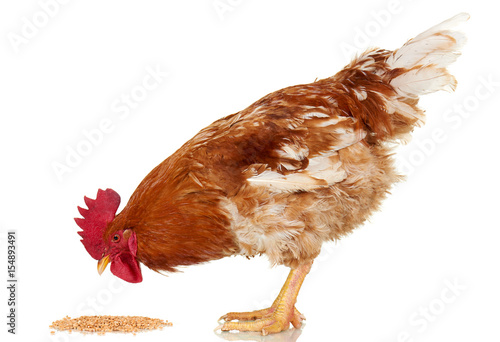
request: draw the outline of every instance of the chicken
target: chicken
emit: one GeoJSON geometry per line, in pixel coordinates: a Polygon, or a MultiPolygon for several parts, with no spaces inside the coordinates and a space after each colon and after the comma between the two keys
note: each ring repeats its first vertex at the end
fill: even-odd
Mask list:
{"type": "Polygon", "coordinates": [[[99,190],[95,200],[84,197],[88,209],[78,208],[83,218],[76,218],[83,245],[92,257],[97,260],[100,275],[110,262],[111,273],[131,283],[142,282],[141,263],[155,271],[175,272],[177,267],[198,264],[234,255],[252,256],[266,255],[272,265],[286,265],[292,269],[277,298],[270,308],[252,312],[232,312],[223,316],[220,330],[258,331],[264,334],[279,332],[293,326],[299,328],[304,317],[294,306],[302,283],[324,242],[339,239],[358,227],[378,208],[393,184],[403,178],[395,169],[391,152],[395,142],[407,142],[411,130],[423,123],[424,113],[418,106],[419,96],[441,90],[453,91],[457,85],[455,79],[445,68],[456,60],[465,41],[464,35],[451,29],[468,18],[468,14],[462,13],[424,32],[394,51],[373,48],[362,54],[334,76],[307,84],[288,87],[269,94],[241,111],[216,121],[204,129],[149,173],[139,185],[121,212],[116,215],[120,202],[120,196],[111,189],[99,190]]]}

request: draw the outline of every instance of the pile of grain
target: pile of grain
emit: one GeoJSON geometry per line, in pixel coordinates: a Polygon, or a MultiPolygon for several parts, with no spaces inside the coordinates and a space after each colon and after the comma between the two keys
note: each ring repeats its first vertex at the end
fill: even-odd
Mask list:
{"type": "MultiPolygon", "coordinates": [[[[93,333],[104,334],[107,332],[135,333],[140,331],[160,329],[160,330],[165,326],[172,326],[172,323],[165,320],[136,316],[82,316],[78,318],[71,318],[67,316],[61,320],[55,321],[49,326],[50,328],[61,331],[78,331],[84,333],[92,332],[93,333]]],[[[52,331],[53,335],[56,332],[52,331]]]]}

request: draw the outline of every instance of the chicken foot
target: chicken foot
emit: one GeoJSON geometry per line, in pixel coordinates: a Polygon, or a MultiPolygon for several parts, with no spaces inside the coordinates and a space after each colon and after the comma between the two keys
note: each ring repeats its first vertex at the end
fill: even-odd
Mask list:
{"type": "Polygon", "coordinates": [[[270,308],[248,312],[230,312],[219,319],[226,322],[217,328],[223,331],[235,330],[244,331],[259,331],[264,335],[271,333],[276,333],[288,329],[290,322],[296,328],[300,328],[302,322],[305,318],[295,307],[296,300],[301,286],[306,275],[309,273],[312,262],[301,265],[296,268],[292,268],[278,296],[270,308]],[[238,320],[238,322],[230,322],[233,320],[238,320]]]}

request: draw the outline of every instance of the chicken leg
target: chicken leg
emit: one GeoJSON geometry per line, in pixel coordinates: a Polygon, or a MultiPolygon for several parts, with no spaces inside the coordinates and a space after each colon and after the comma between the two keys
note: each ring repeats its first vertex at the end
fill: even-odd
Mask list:
{"type": "Polygon", "coordinates": [[[311,269],[312,262],[301,265],[296,268],[292,268],[278,296],[270,308],[249,312],[231,312],[219,318],[226,322],[217,328],[223,331],[235,330],[244,331],[259,331],[264,335],[271,333],[276,333],[288,329],[290,322],[296,328],[300,328],[302,322],[305,318],[295,307],[297,296],[304,279],[311,269]],[[238,322],[232,322],[232,320],[238,320],[238,322]]]}

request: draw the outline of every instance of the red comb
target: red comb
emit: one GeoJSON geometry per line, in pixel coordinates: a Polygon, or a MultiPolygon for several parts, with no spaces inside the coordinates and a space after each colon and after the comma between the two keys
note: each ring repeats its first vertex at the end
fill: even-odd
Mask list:
{"type": "Polygon", "coordinates": [[[103,235],[107,226],[114,218],[120,203],[120,197],[114,190],[110,189],[103,190],[99,189],[95,200],[85,197],[84,198],[85,203],[89,209],[78,207],[78,210],[83,217],[84,218],[75,218],[75,221],[82,230],[77,233],[82,237],[82,242],[87,251],[94,259],[99,260],[102,258],[105,246],[103,235]]]}

